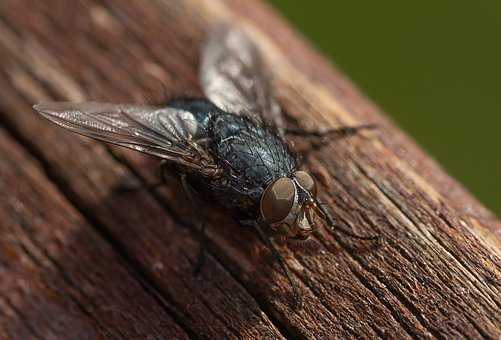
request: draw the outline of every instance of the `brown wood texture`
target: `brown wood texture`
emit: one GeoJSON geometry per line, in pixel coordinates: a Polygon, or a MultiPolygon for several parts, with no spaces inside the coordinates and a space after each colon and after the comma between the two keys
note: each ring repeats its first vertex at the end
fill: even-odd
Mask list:
{"type": "Polygon", "coordinates": [[[501,338],[501,296],[500,223],[412,142],[288,26],[272,9],[258,1],[187,0],[183,1],[55,0],[2,0],[0,8],[0,146],[0,337],[18,339],[41,338],[81,339],[96,338],[246,338],[301,338],[322,339],[356,337],[369,338],[501,338]],[[70,133],[48,123],[31,110],[32,104],[45,100],[133,102],[158,101],[182,95],[201,95],[197,74],[199,51],[210,25],[221,20],[243,25],[262,50],[271,74],[276,95],[291,124],[306,128],[372,123],[380,124],[380,130],[335,143],[308,155],[305,165],[320,181],[320,197],[328,202],[340,223],[361,233],[382,235],[379,242],[359,241],[321,227],[312,239],[300,244],[276,241],[305,298],[302,310],[290,310],[291,288],[278,267],[252,231],[233,222],[224,210],[210,206],[208,259],[199,276],[193,274],[199,244],[191,220],[193,213],[174,176],[167,186],[157,190],[144,189],[125,193],[114,190],[124,182],[153,183],[158,179],[157,161],[141,154],[110,147],[70,133]]]}

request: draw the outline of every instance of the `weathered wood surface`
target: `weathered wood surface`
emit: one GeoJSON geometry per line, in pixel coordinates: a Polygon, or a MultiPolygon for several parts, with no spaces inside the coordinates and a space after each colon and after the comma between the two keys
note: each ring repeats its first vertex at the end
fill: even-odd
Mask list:
{"type": "Polygon", "coordinates": [[[276,15],[271,9],[256,1],[187,1],[51,0],[5,0],[0,3],[0,188],[3,194],[0,204],[0,337],[7,338],[291,338],[379,337],[386,338],[501,337],[501,274],[499,222],[434,163],[276,15]],[[362,233],[381,233],[381,242],[357,241],[323,228],[304,244],[278,244],[304,295],[304,309],[290,310],[290,287],[269,254],[252,232],[232,222],[223,209],[211,209],[208,259],[199,277],[192,274],[199,244],[189,218],[193,214],[174,177],[167,188],[124,193],[114,190],[120,183],[135,181],[150,183],[157,180],[156,161],[136,153],[111,148],[57,128],[34,114],[30,105],[43,100],[95,100],[129,102],[166,99],[180,94],[201,95],[197,77],[198,52],[209,25],[221,19],[244,25],[262,49],[272,74],[274,87],[290,123],[309,128],[364,123],[380,123],[381,130],[340,142],[309,155],[305,163],[321,182],[321,197],[329,203],[341,223],[362,233]]]}

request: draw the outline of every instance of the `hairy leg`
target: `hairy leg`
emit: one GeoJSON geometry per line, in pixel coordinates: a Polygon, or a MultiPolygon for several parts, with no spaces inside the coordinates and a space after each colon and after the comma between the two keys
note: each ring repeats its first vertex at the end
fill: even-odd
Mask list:
{"type": "Polygon", "coordinates": [[[309,131],[297,128],[289,128],[285,130],[285,135],[301,136],[312,142],[309,148],[306,150],[305,155],[309,152],[308,151],[321,148],[331,142],[352,136],[358,133],[363,130],[372,130],[377,128],[377,126],[372,124],[366,124],[368,125],[363,125],[348,127],[343,127],[334,129],[330,129],[323,131],[309,131]]]}
{"type": "Polygon", "coordinates": [[[280,265],[292,288],[294,301],[293,308],[297,309],[301,308],[302,304],[302,298],[299,289],[297,285],[293,279],[291,274],[282,256],[276,248],[273,242],[270,238],[264,231],[257,220],[253,224],[254,229],[256,230],[261,240],[267,247],[271,251],[274,258],[280,265]]]}
{"type": "Polygon", "coordinates": [[[124,182],[126,183],[120,183],[115,189],[116,191],[121,192],[131,192],[140,190],[144,188],[148,190],[157,188],[162,186],[166,184],[167,180],[166,181],[167,172],[169,167],[167,161],[163,160],[160,162],[159,171],[160,179],[156,182],[143,185],[141,181],[137,181],[137,180],[132,183],[124,182]]]}
{"type": "Polygon", "coordinates": [[[197,258],[197,262],[194,270],[195,274],[199,274],[201,270],[205,261],[206,249],[207,244],[206,227],[207,224],[206,219],[205,209],[201,205],[196,192],[187,180],[186,174],[181,174],[181,182],[184,190],[190,200],[194,210],[198,212],[201,217],[199,217],[197,222],[198,226],[199,248],[199,253],[197,258]]]}
{"type": "Polygon", "coordinates": [[[303,165],[311,151],[320,149],[331,142],[355,135],[363,130],[372,130],[377,128],[377,125],[371,124],[362,125],[349,127],[344,127],[322,131],[309,131],[298,128],[288,128],[284,130],[286,135],[301,136],[312,142],[307,148],[298,151],[298,161],[301,166],[303,165]]]}
{"type": "Polygon", "coordinates": [[[289,128],[285,129],[285,134],[315,138],[323,138],[330,137],[327,142],[352,136],[356,134],[362,130],[372,130],[377,128],[377,125],[373,124],[367,124],[365,125],[354,126],[348,127],[342,127],[333,129],[329,129],[324,131],[309,131],[298,128],[289,128]]]}

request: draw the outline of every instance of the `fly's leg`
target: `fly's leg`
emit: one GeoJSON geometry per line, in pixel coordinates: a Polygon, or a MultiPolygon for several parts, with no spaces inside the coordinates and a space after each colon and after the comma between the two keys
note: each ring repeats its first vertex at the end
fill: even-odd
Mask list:
{"type": "Polygon", "coordinates": [[[159,172],[160,176],[160,180],[156,182],[143,185],[138,181],[136,181],[133,183],[122,183],[115,189],[119,192],[128,192],[137,191],[143,189],[151,190],[159,188],[167,183],[167,177],[168,165],[167,161],[163,160],[160,163],[159,172]]]}
{"type": "Polygon", "coordinates": [[[169,164],[166,160],[162,160],[160,163],[159,171],[160,179],[159,181],[154,183],[148,184],[146,186],[147,189],[155,189],[164,185],[167,183],[167,175],[169,164]]]}
{"type": "Polygon", "coordinates": [[[324,215],[327,223],[330,228],[334,230],[335,229],[350,237],[363,240],[376,240],[380,238],[380,235],[366,236],[357,234],[352,231],[348,230],[336,223],[330,212],[326,208],[326,204],[322,203],[321,202],[317,200],[317,205],[318,207],[324,215]]]}
{"type": "Polygon", "coordinates": [[[257,232],[261,240],[272,253],[273,257],[279,264],[283,272],[287,278],[292,288],[294,302],[293,309],[300,309],[302,305],[302,300],[301,295],[299,289],[297,285],[293,279],[291,274],[283,258],[268,235],[267,235],[261,227],[258,221],[252,224],[254,228],[257,232]]]}
{"type": "Polygon", "coordinates": [[[330,142],[352,136],[358,133],[362,130],[372,130],[378,127],[373,124],[362,125],[349,127],[342,127],[333,129],[329,129],[325,131],[309,131],[298,128],[289,128],[285,129],[285,134],[291,135],[300,136],[312,139],[318,143],[317,145],[322,146],[330,142]]]}
{"type": "Polygon", "coordinates": [[[196,197],[196,192],[187,180],[186,174],[181,174],[181,182],[184,190],[191,202],[195,211],[199,212],[202,216],[198,221],[199,226],[197,231],[199,239],[199,252],[197,257],[197,261],[194,270],[195,274],[199,274],[205,262],[206,254],[206,248],[207,242],[206,229],[207,221],[206,223],[205,211],[200,205],[196,197]]]}
{"type": "Polygon", "coordinates": [[[335,140],[340,139],[351,136],[356,134],[362,130],[372,130],[378,127],[374,124],[366,124],[364,125],[353,126],[347,127],[342,127],[333,129],[329,129],[324,131],[310,131],[298,128],[289,128],[285,129],[285,133],[290,135],[305,136],[303,137],[321,138],[330,137],[335,140]]]}
{"type": "Polygon", "coordinates": [[[169,164],[166,160],[162,160],[160,163],[160,181],[151,185],[153,187],[158,187],[167,183],[167,173],[169,165],[169,164]]]}
{"type": "Polygon", "coordinates": [[[195,275],[199,274],[205,262],[206,257],[207,243],[206,227],[207,223],[204,219],[203,221],[200,222],[199,235],[200,240],[199,243],[199,252],[197,258],[197,262],[194,269],[195,275]]]}

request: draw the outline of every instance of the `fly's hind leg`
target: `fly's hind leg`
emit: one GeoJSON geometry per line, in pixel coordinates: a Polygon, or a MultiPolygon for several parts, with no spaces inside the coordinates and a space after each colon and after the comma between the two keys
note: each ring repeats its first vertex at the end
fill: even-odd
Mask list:
{"type": "Polygon", "coordinates": [[[187,180],[186,174],[181,174],[181,182],[184,190],[190,200],[194,210],[198,212],[197,222],[198,226],[197,230],[199,239],[199,251],[196,264],[194,270],[195,274],[199,274],[205,262],[206,254],[207,239],[206,232],[206,226],[207,224],[205,210],[201,205],[199,199],[197,199],[195,190],[190,184],[187,180]]]}

